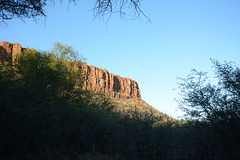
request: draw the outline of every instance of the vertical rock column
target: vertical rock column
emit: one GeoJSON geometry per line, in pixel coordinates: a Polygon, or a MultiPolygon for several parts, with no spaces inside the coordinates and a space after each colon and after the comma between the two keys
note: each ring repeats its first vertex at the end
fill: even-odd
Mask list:
{"type": "Polygon", "coordinates": [[[83,88],[87,90],[91,90],[100,91],[104,93],[107,96],[119,98],[134,98],[141,99],[141,96],[139,87],[136,81],[132,80],[128,78],[123,78],[117,75],[110,73],[105,69],[98,68],[94,66],[84,63],[82,66],[83,69],[85,74],[84,77],[84,83],[83,88]]]}
{"type": "Polygon", "coordinates": [[[16,54],[20,53],[22,50],[22,49],[21,45],[17,43],[12,43],[14,44],[7,42],[1,42],[0,45],[0,59],[3,63],[3,61],[8,61],[13,60],[13,63],[15,58],[16,58],[16,54]]]}

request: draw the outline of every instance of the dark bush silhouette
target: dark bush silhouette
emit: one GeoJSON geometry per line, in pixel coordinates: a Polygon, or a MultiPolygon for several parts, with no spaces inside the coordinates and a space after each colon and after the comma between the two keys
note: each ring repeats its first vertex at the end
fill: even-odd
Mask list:
{"type": "Polygon", "coordinates": [[[203,156],[207,157],[210,159],[231,159],[240,159],[240,153],[239,155],[240,145],[240,135],[239,137],[240,128],[240,69],[232,63],[228,63],[226,62],[222,64],[217,61],[213,61],[214,67],[216,71],[216,76],[219,80],[217,85],[212,85],[208,80],[205,73],[194,70],[192,72],[186,79],[181,79],[180,87],[182,95],[181,105],[182,109],[186,112],[186,116],[193,126],[189,127],[193,129],[192,133],[194,138],[197,140],[198,138],[198,148],[203,156]]]}

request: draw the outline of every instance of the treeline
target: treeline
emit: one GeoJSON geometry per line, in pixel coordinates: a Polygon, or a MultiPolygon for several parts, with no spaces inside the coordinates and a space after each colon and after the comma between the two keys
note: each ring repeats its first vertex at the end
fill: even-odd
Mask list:
{"type": "Polygon", "coordinates": [[[167,124],[160,124],[158,119],[149,113],[139,112],[137,106],[124,112],[118,113],[113,111],[114,107],[109,99],[100,94],[97,94],[90,91],[81,90],[82,78],[81,61],[73,61],[69,60],[76,57],[71,47],[58,44],[57,43],[53,51],[41,53],[35,50],[31,50],[25,49],[20,55],[19,53],[14,61],[4,61],[0,63],[0,143],[0,151],[1,159],[75,159],[84,158],[85,154],[92,156],[96,154],[107,159],[153,159],[150,157],[164,157],[168,142],[167,136],[170,132],[167,124]]]}
{"type": "Polygon", "coordinates": [[[193,69],[191,73],[185,78],[181,78],[179,85],[181,97],[182,97],[179,102],[182,110],[186,113],[185,117],[188,122],[186,128],[187,128],[185,136],[189,138],[188,144],[190,148],[192,148],[196,155],[198,155],[198,159],[223,160],[240,160],[240,69],[232,62],[227,62],[221,63],[212,59],[213,67],[215,70],[215,77],[218,81],[214,84],[212,84],[208,77],[206,72],[199,72],[193,69]]]}
{"type": "Polygon", "coordinates": [[[82,90],[81,85],[83,80],[81,66],[81,61],[72,61],[69,59],[77,59],[76,52],[71,47],[57,43],[52,51],[45,52],[41,52],[25,49],[20,55],[19,53],[14,61],[6,61],[0,62],[0,151],[0,159],[21,159],[25,160],[36,159],[53,160],[51,159],[66,160],[64,159],[77,160],[81,159],[112,160],[122,159],[131,160],[146,160],[193,159],[197,160],[208,159],[239,159],[239,134],[238,130],[232,130],[232,120],[234,120],[234,127],[239,130],[239,119],[231,119],[234,116],[228,115],[229,121],[220,119],[213,125],[212,121],[207,121],[204,119],[200,119],[193,121],[166,121],[161,117],[153,116],[152,112],[141,112],[138,106],[133,107],[121,112],[115,112],[115,107],[108,98],[90,91],[82,90]],[[215,129],[217,123],[219,127],[215,129]],[[224,137],[226,133],[228,137],[224,137]]]}

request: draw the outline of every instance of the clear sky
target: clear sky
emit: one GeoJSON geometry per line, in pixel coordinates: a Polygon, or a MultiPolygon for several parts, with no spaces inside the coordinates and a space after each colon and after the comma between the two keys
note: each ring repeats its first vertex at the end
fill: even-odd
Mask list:
{"type": "Polygon", "coordinates": [[[142,0],[142,9],[147,16],[151,19],[151,23],[148,23],[147,19],[143,17],[135,20],[125,20],[120,18],[118,14],[112,16],[107,24],[100,18],[93,19],[93,13],[90,11],[93,6],[94,1],[88,0],[80,0],[77,6],[71,5],[67,11],[67,4],[61,4],[57,3],[46,8],[47,15],[46,19],[40,19],[37,23],[31,20],[27,20],[23,21],[16,19],[9,21],[7,26],[0,25],[0,42],[5,41],[13,43],[20,43],[23,47],[34,48],[41,50],[47,50],[51,48],[54,42],[59,42],[73,46],[76,49],[87,59],[87,63],[101,68],[105,68],[110,72],[123,77],[128,77],[137,81],[140,87],[142,99],[159,110],[172,116],[176,117],[181,114],[176,111],[178,104],[173,100],[178,97],[178,92],[172,89],[177,88],[177,77],[184,77],[190,73],[191,67],[201,71],[212,72],[210,58],[216,59],[221,62],[226,61],[234,61],[238,66],[240,63],[240,0],[142,0]]]}

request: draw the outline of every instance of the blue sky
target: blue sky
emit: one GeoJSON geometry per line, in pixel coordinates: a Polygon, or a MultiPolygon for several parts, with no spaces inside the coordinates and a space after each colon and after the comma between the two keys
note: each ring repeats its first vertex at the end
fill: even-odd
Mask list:
{"type": "Polygon", "coordinates": [[[9,21],[7,26],[0,25],[0,41],[7,41],[13,43],[19,43],[24,47],[34,48],[42,50],[46,50],[51,48],[54,42],[59,42],[73,46],[76,49],[87,59],[87,63],[102,68],[106,68],[109,72],[136,80],[139,84],[143,100],[159,110],[172,116],[177,117],[181,113],[176,111],[178,104],[173,100],[178,97],[178,92],[172,89],[177,88],[177,77],[184,77],[190,73],[191,67],[201,71],[212,72],[210,58],[217,59],[221,62],[226,61],[234,61],[238,66],[240,62],[240,0],[234,0],[142,0],[142,9],[147,16],[151,19],[151,24],[142,15],[141,20],[125,20],[120,18],[118,14],[112,15],[108,23],[105,23],[107,17],[94,19],[91,9],[94,1],[82,0],[78,2],[78,6],[71,5],[67,11],[67,3],[53,5],[46,7],[47,17],[36,22],[29,20],[22,21],[17,19],[9,21]]]}

